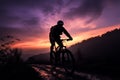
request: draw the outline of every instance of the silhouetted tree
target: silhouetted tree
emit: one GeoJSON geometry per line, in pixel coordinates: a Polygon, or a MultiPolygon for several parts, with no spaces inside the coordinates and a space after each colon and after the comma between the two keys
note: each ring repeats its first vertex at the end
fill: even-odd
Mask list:
{"type": "Polygon", "coordinates": [[[0,40],[0,64],[5,64],[12,63],[16,63],[22,61],[21,59],[21,55],[22,53],[20,49],[16,48],[12,48],[12,46],[16,41],[20,41],[20,39],[18,39],[12,36],[8,35],[7,36],[1,37],[0,40]]]}

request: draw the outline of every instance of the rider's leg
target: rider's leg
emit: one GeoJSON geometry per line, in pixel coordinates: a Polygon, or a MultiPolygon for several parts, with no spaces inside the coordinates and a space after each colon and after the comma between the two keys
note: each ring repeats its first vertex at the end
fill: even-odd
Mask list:
{"type": "Polygon", "coordinates": [[[51,42],[50,51],[50,61],[53,57],[53,53],[52,55],[55,44],[55,40],[54,39],[50,37],[50,44],[51,42]]]}
{"type": "Polygon", "coordinates": [[[50,57],[54,57],[52,55],[53,50],[55,45],[53,44],[51,44],[50,49],[50,57]]]}
{"type": "Polygon", "coordinates": [[[55,44],[56,43],[51,43],[50,50],[50,52],[54,52],[53,51],[55,44]]]}
{"type": "Polygon", "coordinates": [[[52,52],[54,48],[55,44],[55,42],[54,38],[50,37],[49,39],[51,44],[50,48],[50,52],[52,52]]]}
{"type": "Polygon", "coordinates": [[[60,47],[57,53],[57,60],[59,63],[60,59],[60,53],[63,46],[63,44],[61,40],[59,39],[61,38],[57,39],[56,43],[57,41],[57,43],[60,47]]]}
{"type": "Polygon", "coordinates": [[[59,39],[56,41],[57,43],[60,47],[59,51],[61,51],[61,50],[63,46],[63,44],[61,40],[59,39]]]}

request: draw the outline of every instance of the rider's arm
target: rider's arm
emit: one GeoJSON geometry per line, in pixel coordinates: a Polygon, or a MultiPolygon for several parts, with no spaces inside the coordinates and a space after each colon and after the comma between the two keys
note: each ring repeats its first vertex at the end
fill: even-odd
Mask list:
{"type": "Polygon", "coordinates": [[[74,40],[73,39],[71,36],[63,26],[63,31],[66,36],[69,37],[70,40],[74,40]]]}

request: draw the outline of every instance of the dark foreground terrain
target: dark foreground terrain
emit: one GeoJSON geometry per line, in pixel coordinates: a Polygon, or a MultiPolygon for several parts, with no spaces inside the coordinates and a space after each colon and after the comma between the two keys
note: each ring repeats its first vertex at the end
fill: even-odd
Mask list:
{"type": "Polygon", "coordinates": [[[45,80],[115,80],[113,79],[109,76],[105,75],[99,75],[101,74],[97,75],[99,74],[93,74],[81,72],[75,71],[73,75],[70,75],[66,74],[66,73],[63,68],[57,67],[56,70],[52,70],[51,72],[51,68],[53,68],[49,65],[39,65],[35,64],[31,66],[39,73],[39,75],[45,80]]]}
{"type": "Polygon", "coordinates": [[[65,70],[63,68],[57,67],[56,69],[52,69],[52,66],[50,65],[40,64],[42,65],[38,64],[28,64],[22,63],[20,64],[14,64],[0,65],[0,80],[120,80],[119,75],[115,76],[105,74],[93,73],[89,71],[88,72],[86,71],[81,71],[77,70],[73,73],[75,74],[70,75],[66,74],[65,70]]]}
{"type": "Polygon", "coordinates": [[[39,77],[39,75],[31,66],[24,63],[20,63],[18,64],[12,64],[0,65],[0,80],[41,80],[42,79],[40,75],[39,77]]]}

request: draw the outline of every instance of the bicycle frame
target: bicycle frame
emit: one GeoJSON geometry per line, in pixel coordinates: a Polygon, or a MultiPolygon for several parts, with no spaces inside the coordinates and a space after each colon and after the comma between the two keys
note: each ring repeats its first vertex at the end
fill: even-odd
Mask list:
{"type": "MultiPolygon", "coordinates": [[[[63,43],[63,46],[59,46],[59,44],[57,47],[55,43],[55,45],[55,49],[54,47],[56,53],[57,51],[61,50],[59,49],[63,50],[67,48],[66,45],[65,47],[63,43]]],[[[62,43],[64,41],[68,41],[70,39],[61,39],[62,43]]]]}

